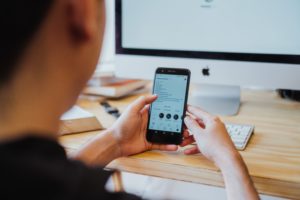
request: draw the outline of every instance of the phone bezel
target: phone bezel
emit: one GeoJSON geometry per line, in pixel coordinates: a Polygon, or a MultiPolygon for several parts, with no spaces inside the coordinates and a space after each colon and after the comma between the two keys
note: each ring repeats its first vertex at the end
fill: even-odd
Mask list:
{"type": "MultiPolygon", "coordinates": [[[[151,109],[152,107],[150,106],[149,112],[148,116],[147,131],[146,137],[149,142],[161,144],[177,144],[177,145],[181,143],[183,138],[183,127],[184,129],[183,123],[184,123],[182,119],[182,122],[181,129],[180,133],[176,132],[153,130],[149,129],[150,118],[151,114],[151,109]]],[[[156,80],[156,79],[157,74],[161,74],[182,75],[186,75],[187,77],[187,82],[185,96],[184,108],[183,113],[183,118],[185,115],[186,111],[189,91],[190,79],[191,74],[190,70],[181,68],[164,68],[160,67],[156,69],[154,79],[152,92],[153,94],[155,86],[156,80]]]]}

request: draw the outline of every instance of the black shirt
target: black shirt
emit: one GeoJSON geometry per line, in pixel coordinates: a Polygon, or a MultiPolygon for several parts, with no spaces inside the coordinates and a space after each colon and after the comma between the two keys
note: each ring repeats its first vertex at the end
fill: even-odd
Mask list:
{"type": "Polygon", "coordinates": [[[30,137],[11,142],[0,143],[0,199],[27,199],[32,200],[39,199],[44,200],[53,199],[58,200],[62,199],[66,200],[77,199],[93,200],[108,199],[112,200],[117,199],[140,199],[138,197],[123,193],[110,193],[106,191],[104,187],[108,178],[111,173],[99,168],[91,168],[78,161],[68,160],[64,148],[54,141],[38,138],[30,137]]]}

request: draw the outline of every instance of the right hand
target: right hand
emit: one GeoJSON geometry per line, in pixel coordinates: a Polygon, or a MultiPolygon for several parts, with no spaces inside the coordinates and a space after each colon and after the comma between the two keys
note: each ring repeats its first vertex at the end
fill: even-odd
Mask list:
{"type": "Polygon", "coordinates": [[[187,111],[187,116],[184,121],[187,128],[184,133],[184,139],[181,146],[185,146],[195,141],[198,145],[185,150],[185,154],[193,154],[201,152],[206,157],[214,162],[220,169],[224,178],[228,199],[259,199],[259,197],[250,176],[246,166],[228,134],[225,126],[218,117],[213,116],[205,112],[198,108],[189,105],[187,111]]]}
{"type": "Polygon", "coordinates": [[[239,157],[239,154],[236,149],[231,139],[228,134],[225,126],[219,118],[215,116],[211,115],[196,107],[188,106],[187,115],[184,120],[185,124],[187,128],[184,132],[184,139],[181,146],[186,146],[196,141],[197,144],[198,145],[185,150],[184,153],[188,155],[191,154],[195,154],[200,152],[206,157],[210,160],[214,162],[217,166],[221,167],[220,164],[224,158],[232,157],[239,157]]]}

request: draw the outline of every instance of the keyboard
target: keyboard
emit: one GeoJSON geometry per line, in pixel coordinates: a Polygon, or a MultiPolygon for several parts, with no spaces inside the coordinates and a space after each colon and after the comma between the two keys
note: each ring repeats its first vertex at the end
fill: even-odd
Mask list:
{"type": "Polygon", "coordinates": [[[250,138],[252,135],[254,131],[254,127],[253,125],[249,125],[237,124],[226,123],[225,125],[228,132],[237,150],[244,150],[246,147],[250,138]]]}

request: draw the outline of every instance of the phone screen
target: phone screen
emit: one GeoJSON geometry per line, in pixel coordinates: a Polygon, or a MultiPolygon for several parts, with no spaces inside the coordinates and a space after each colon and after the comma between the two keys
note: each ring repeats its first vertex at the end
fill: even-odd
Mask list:
{"type": "Polygon", "coordinates": [[[171,132],[180,134],[182,130],[182,122],[184,114],[185,101],[187,89],[188,79],[188,75],[164,74],[156,74],[154,84],[153,93],[158,95],[158,99],[151,105],[149,126],[148,129],[156,131],[171,132]]]}

